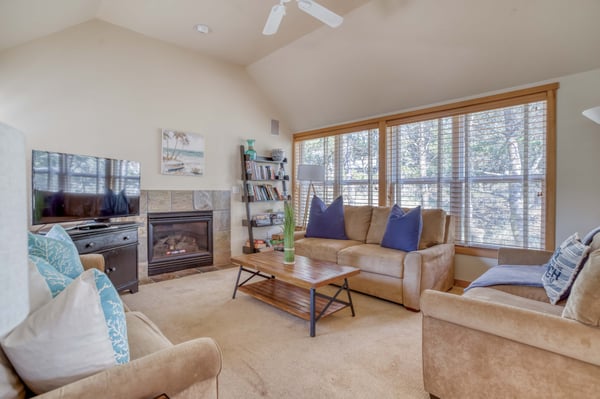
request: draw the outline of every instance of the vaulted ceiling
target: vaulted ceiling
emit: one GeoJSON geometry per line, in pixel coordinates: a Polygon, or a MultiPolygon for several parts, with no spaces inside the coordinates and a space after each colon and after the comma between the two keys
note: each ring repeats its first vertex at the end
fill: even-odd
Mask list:
{"type": "Polygon", "coordinates": [[[344,17],[344,23],[336,30],[325,26],[290,3],[278,33],[273,36],[262,36],[261,31],[270,9],[278,0],[0,0],[0,51],[92,19],[97,18],[142,34],[246,67],[259,86],[280,111],[285,123],[293,132],[349,121],[556,78],[561,76],[600,68],[600,0],[390,0],[324,0],[318,1],[344,17]],[[194,26],[200,23],[209,25],[212,31],[205,36],[194,31],[194,26]]]}

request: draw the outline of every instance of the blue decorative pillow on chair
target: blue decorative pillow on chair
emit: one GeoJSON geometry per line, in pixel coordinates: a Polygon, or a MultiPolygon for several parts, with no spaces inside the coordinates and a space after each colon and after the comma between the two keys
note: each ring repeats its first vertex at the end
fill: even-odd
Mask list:
{"type": "Polygon", "coordinates": [[[329,207],[318,197],[314,196],[311,202],[308,225],[305,236],[308,237],[346,240],[343,202],[343,198],[341,195],[331,203],[329,207]]]}
{"type": "Polygon", "coordinates": [[[419,206],[405,213],[402,210],[396,203],[391,209],[384,235],[381,242],[381,247],[396,249],[408,252],[417,250],[422,232],[422,220],[421,207],[419,206]]]}

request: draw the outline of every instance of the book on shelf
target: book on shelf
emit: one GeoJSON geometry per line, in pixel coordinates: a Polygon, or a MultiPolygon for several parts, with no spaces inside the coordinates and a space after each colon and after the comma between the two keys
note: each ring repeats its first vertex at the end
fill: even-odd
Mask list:
{"type": "Polygon", "coordinates": [[[254,161],[250,160],[245,160],[245,167],[246,179],[251,180],[274,180],[278,179],[278,170],[272,165],[264,165],[254,161]]]}

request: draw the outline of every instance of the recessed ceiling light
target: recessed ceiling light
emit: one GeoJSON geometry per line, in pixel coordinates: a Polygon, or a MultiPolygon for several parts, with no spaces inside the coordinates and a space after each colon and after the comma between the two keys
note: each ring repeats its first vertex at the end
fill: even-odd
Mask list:
{"type": "Polygon", "coordinates": [[[210,27],[204,24],[196,24],[195,27],[196,31],[206,34],[210,32],[210,27]]]}

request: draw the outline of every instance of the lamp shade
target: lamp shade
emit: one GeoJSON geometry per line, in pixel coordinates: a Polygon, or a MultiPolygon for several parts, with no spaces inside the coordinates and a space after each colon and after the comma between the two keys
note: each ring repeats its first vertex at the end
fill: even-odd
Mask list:
{"type": "Polygon", "coordinates": [[[308,181],[315,182],[319,181],[321,182],[325,180],[325,170],[323,165],[317,165],[300,164],[298,167],[298,171],[297,180],[302,181],[308,181]]]}
{"type": "Polygon", "coordinates": [[[25,144],[24,135],[15,129],[4,124],[0,123],[0,186],[1,191],[0,200],[0,263],[0,316],[0,338],[9,332],[27,316],[29,309],[28,274],[27,223],[26,167],[25,144]]]}
{"type": "Polygon", "coordinates": [[[591,108],[583,111],[582,114],[593,121],[598,124],[600,124],[600,106],[596,106],[598,107],[591,108]]]}

